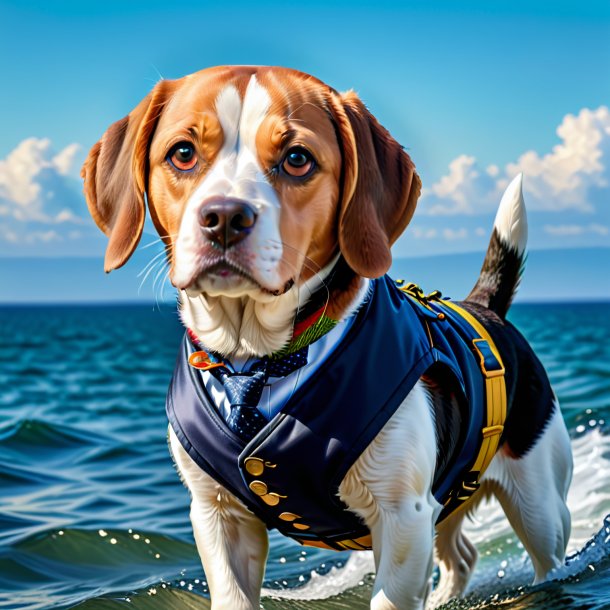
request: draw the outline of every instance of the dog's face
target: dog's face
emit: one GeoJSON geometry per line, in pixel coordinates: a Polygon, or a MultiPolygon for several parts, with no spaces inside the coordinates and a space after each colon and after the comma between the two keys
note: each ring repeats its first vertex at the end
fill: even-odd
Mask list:
{"type": "Polygon", "coordinates": [[[247,292],[282,293],[311,271],[304,266],[305,256],[321,267],[337,246],[334,229],[341,165],[341,153],[332,125],[321,103],[319,87],[311,87],[292,77],[293,86],[247,73],[227,79],[225,74],[212,72],[185,81],[168,102],[159,122],[151,145],[149,195],[160,233],[174,238],[171,277],[174,285],[191,293],[238,295],[247,292]]]}
{"type": "Polygon", "coordinates": [[[392,263],[389,248],[411,219],[421,187],[409,157],[353,93],[341,95],[309,75],[281,68],[225,67],[208,69],[175,81],[161,81],[130,115],[114,124],[92,149],[82,171],[89,208],[98,225],[110,237],[105,264],[107,272],[124,264],[138,244],[144,220],[144,197],[146,193],[152,218],[167,248],[172,283],[192,296],[199,294],[243,297],[266,301],[302,283],[341,252],[354,272],[367,278],[382,275],[392,263]]]}

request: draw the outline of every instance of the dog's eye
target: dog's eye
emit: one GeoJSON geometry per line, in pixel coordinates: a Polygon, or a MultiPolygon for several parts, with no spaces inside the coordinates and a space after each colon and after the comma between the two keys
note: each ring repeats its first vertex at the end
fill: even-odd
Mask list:
{"type": "Polygon", "coordinates": [[[172,147],[167,157],[168,161],[177,169],[181,171],[191,171],[197,164],[197,157],[193,145],[188,142],[180,142],[172,147]]]}
{"type": "Polygon", "coordinates": [[[291,176],[298,177],[305,177],[312,171],[315,165],[315,162],[311,154],[304,147],[294,147],[288,150],[283,162],[282,163],[282,167],[285,172],[291,176]]]}

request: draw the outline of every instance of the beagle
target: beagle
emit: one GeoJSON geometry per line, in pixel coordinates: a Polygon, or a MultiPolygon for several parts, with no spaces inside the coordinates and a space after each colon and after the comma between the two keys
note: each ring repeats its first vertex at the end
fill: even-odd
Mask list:
{"type": "Polygon", "coordinates": [[[524,263],[527,226],[519,176],[509,185],[502,200],[480,277],[466,301],[456,303],[385,276],[391,264],[391,247],[413,217],[421,185],[409,155],[373,117],[354,92],[341,94],[308,74],[280,67],[215,67],[173,81],[161,80],[128,116],[110,126],[86,159],[82,172],[87,203],[95,222],[108,237],[105,271],[116,269],[128,260],[142,236],[146,197],[152,220],[165,245],[171,282],[179,290],[180,314],[187,330],[168,396],[169,442],[175,463],[192,496],[191,521],[215,609],[258,609],[268,547],[267,528],[276,528],[302,543],[331,549],[373,549],[376,570],[371,609],[423,609],[430,594],[433,562],[439,562],[441,577],[433,598],[439,603],[464,593],[478,554],[461,529],[463,518],[486,496],[495,494],[532,560],[537,583],[563,563],[571,519],[565,502],[573,468],[568,435],[544,369],[522,336],[505,318],[524,263]]]}

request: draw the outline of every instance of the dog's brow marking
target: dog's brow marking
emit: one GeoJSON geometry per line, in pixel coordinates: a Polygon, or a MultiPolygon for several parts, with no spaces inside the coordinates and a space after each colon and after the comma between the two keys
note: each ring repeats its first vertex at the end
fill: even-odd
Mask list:
{"type": "Polygon", "coordinates": [[[244,146],[250,149],[254,154],[256,150],[256,135],[270,107],[271,99],[266,89],[260,85],[255,76],[253,75],[248,84],[244,98],[240,127],[240,135],[244,146]]]}
{"type": "Polygon", "coordinates": [[[252,154],[256,155],[256,135],[271,105],[271,98],[266,89],[260,85],[254,74],[250,79],[242,102],[238,92],[234,85],[228,85],[218,94],[215,104],[216,109],[225,137],[221,153],[241,152],[242,147],[249,149],[252,154]]]}
{"type": "Polygon", "coordinates": [[[221,153],[227,153],[234,152],[237,148],[240,125],[240,117],[242,113],[242,103],[238,92],[234,85],[228,85],[218,94],[215,104],[216,110],[224,135],[224,141],[221,153]]]}

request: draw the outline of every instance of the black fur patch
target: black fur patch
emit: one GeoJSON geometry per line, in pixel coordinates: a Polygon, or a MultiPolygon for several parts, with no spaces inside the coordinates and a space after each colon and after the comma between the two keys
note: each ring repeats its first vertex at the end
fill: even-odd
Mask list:
{"type": "Polygon", "coordinates": [[[522,255],[502,241],[496,229],[494,228],[480,274],[477,282],[466,300],[488,308],[495,312],[504,319],[518,286],[524,261],[522,255]]]}
{"type": "Polygon", "coordinates": [[[458,397],[462,396],[454,377],[443,365],[432,365],[422,378],[428,394],[434,417],[437,445],[437,457],[433,489],[435,489],[437,482],[443,479],[446,469],[453,461],[455,452],[463,444],[465,432],[462,422],[464,421],[463,408],[458,397]]]}

